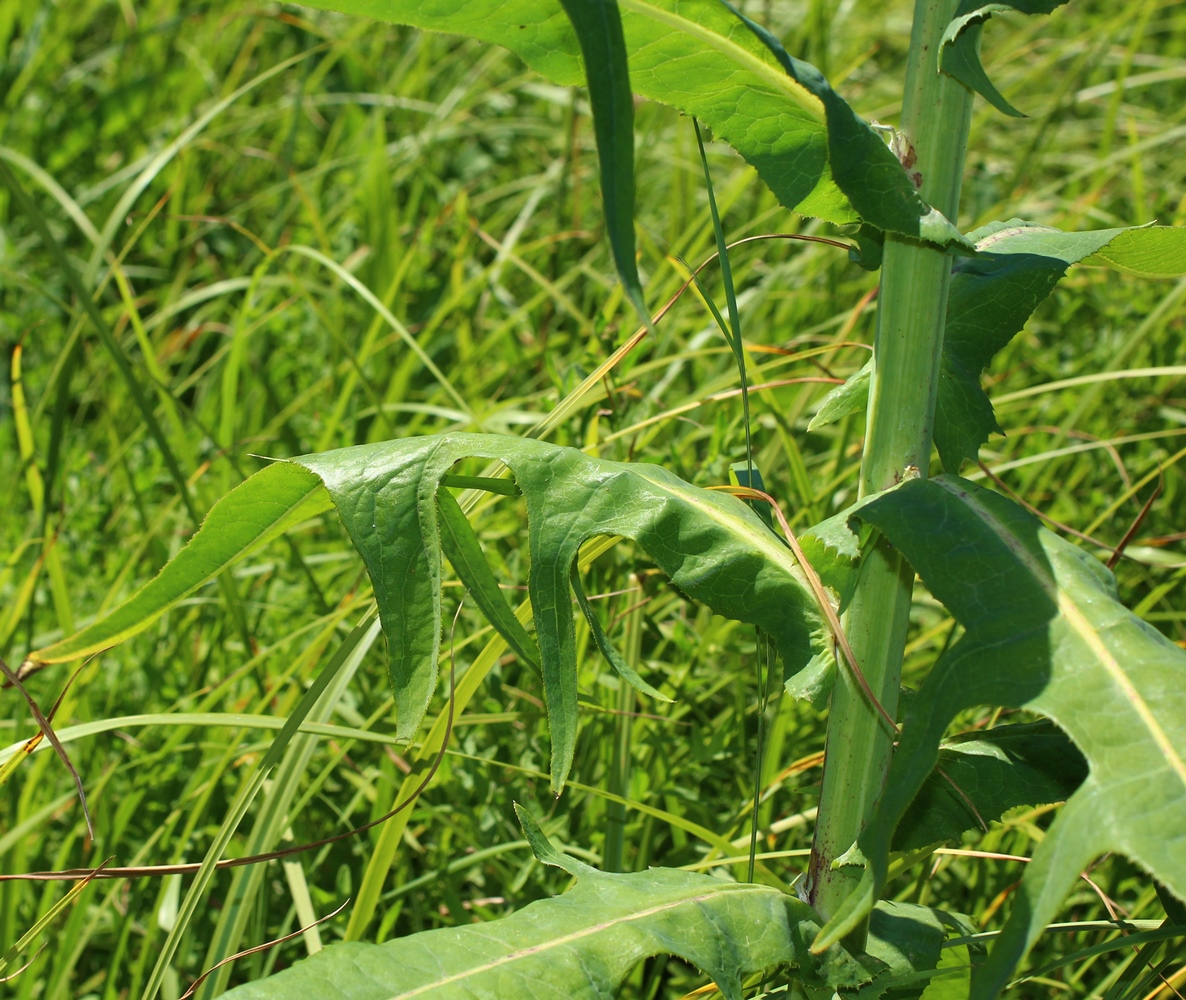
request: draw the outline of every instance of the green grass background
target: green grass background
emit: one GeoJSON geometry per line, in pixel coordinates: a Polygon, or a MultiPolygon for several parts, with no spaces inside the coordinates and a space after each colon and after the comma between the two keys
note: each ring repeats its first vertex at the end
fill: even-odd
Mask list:
{"type": "MultiPolygon", "coordinates": [[[[0,1],[0,155],[35,199],[146,391],[199,514],[270,457],[454,428],[523,433],[634,330],[603,240],[591,124],[583,94],[547,84],[498,48],[285,6],[166,0],[0,1]],[[432,356],[472,415],[408,351],[399,324],[432,356]]],[[[3,990],[18,998],[141,998],[167,933],[181,939],[158,995],[174,1000],[214,961],[290,932],[368,889],[382,894],[374,919],[354,931],[370,941],[504,914],[567,884],[534,861],[513,818],[512,799],[529,804],[553,836],[599,862],[620,826],[624,868],[720,862],[705,829],[745,850],[758,699],[754,633],[680,600],[640,555],[620,544],[591,567],[586,585],[614,638],[674,703],[652,704],[617,689],[582,630],[582,727],[572,788],[554,802],[546,778],[548,743],[538,677],[504,657],[457,722],[450,754],[414,810],[389,867],[369,868],[379,831],[239,875],[220,873],[192,919],[176,927],[182,876],[96,882],[48,931],[49,946],[3,990]],[[620,809],[601,794],[608,788],[643,806],[620,809]]],[[[233,715],[285,716],[370,600],[363,566],[331,514],[237,566],[230,589],[211,584],[137,638],[86,663],[58,708],[57,728],[124,719],[69,744],[95,816],[96,842],[89,842],[70,776],[51,752],[34,754],[0,790],[0,873],[200,860],[272,734],[233,715]]],[[[0,187],[0,326],[6,375],[0,382],[0,653],[10,664],[115,606],[175,553],[196,527],[140,410],[36,229],[0,187]]],[[[1074,270],[986,377],[1007,434],[982,452],[994,475],[1048,516],[1106,545],[1118,542],[1160,480],[1164,486],[1117,572],[1124,600],[1177,641],[1184,641],[1186,395],[1180,375],[1125,376],[1134,369],[1181,366],[1185,282],[1130,282],[1107,271],[1074,270]]],[[[1072,229],[1186,220],[1186,6],[1179,2],[1078,0],[1049,19],[999,18],[985,32],[985,65],[1029,119],[1012,121],[977,103],[960,224],[1017,216],[1072,229]]],[[[806,424],[826,390],[865,361],[875,318],[875,279],[826,246],[765,240],[733,254],[752,385],[756,461],[797,528],[835,513],[854,498],[862,420],[807,433],[806,424]]],[[[551,437],[613,458],[659,462],[699,485],[721,484],[745,447],[733,358],[693,290],[551,437]]],[[[378,738],[305,738],[239,829],[228,854],[314,840],[361,824],[389,809],[416,752],[382,742],[393,723],[380,638],[325,716],[378,738]]],[[[637,114],[641,265],[649,303],[657,309],[714,246],[691,122],[646,102],[637,114]]],[[[909,25],[907,2],[749,3],[800,54],[818,63],[865,117],[893,123],[909,25]]],[[[778,697],[769,704],[760,851],[793,852],[809,846],[825,718],[778,697]]],[[[899,898],[944,904],[999,927],[1019,864],[948,856],[913,868],[890,887],[899,898]]],[[[769,233],[836,233],[782,209],[732,151],[713,143],[710,162],[729,240],[769,233]]],[[[1150,881],[1121,858],[1110,858],[1068,900],[1065,919],[1162,916],[1150,881]]],[[[501,583],[522,589],[527,571],[522,510],[506,497],[483,507],[475,523],[501,583]]],[[[1071,963],[1012,990],[1015,997],[1103,997],[1133,950],[1071,963]]],[[[312,932],[223,968],[199,996],[280,968],[347,934],[350,907],[312,932]]],[[[0,947],[7,948],[66,892],[63,883],[0,882],[0,947]]],[[[905,677],[914,686],[948,639],[950,619],[920,590],[905,677]]],[[[1024,809],[967,842],[979,850],[1028,855],[1052,815],[1024,809]]],[[[636,970],[625,996],[678,998],[704,982],[692,969],[658,959],[636,970]]],[[[468,607],[456,628],[456,669],[462,675],[492,635],[468,607]]],[[[36,731],[22,700],[9,689],[0,700],[0,743],[17,743],[36,731]]],[[[1031,965],[1108,936],[1099,930],[1047,936],[1031,965]]],[[[53,667],[29,682],[46,707],[64,690],[73,668],[53,667]]],[[[769,871],[790,882],[804,859],[770,858],[769,871]]],[[[742,863],[713,869],[738,879],[742,863]]]]}

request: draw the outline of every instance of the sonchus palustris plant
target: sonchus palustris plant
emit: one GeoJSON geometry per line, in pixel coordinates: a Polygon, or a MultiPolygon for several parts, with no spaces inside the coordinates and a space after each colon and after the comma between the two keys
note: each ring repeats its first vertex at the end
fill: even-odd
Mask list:
{"type": "MultiPolygon", "coordinates": [[[[25,669],[78,658],[130,635],[252,548],[332,505],[366,563],[387,644],[400,738],[414,738],[438,684],[444,559],[513,653],[541,671],[550,726],[552,790],[562,792],[579,746],[575,601],[596,645],[624,684],[663,698],[612,645],[581,587],[581,564],[610,539],[632,539],[688,598],[753,627],[776,651],[788,690],[830,707],[823,779],[809,868],[792,889],[761,865],[749,883],[667,868],[627,874],[600,871],[559,851],[525,810],[520,823],[539,860],[573,875],[573,889],[494,923],[425,932],[382,944],[340,943],[280,974],[233,990],[235,998],[608,997],[643,957],[673,954],[701,968],[730,1000],[756,986],[812,997],[997,997],[1085,868],[1110,851],[1132,858],[1156,883],[1168,913],[1182,916],[1186,889],[1186,653],[1120,604],[1110,569],[1049,530],[1020,505],[959,475],[999,426],[980,375],[1073,265],[1088,263],[1139,278],[1186,274],[1186,231],[1158,225],[1064,233],[1037,220],[1006,219],[965,234],[957,225],[971,110],[977,94],[1005,115],[1017,115],[980,64],[981,26],[996,11],[1048,15],[1062,0],[916,0],[900,120],[891,131],[862,120],[815,66],[793,57],[769,31],[723,0],[320,0],[312,5],[501,43],[555,83],[588,86],[599,156],[606,228],[625,295],[651,324],[635,259],[633,94],[674,105],[737,149],[788,209],[850,229],[854,265],[881,272],[872,360],[822,403],[813,425],[865,412],[859,499],[845,512],[794,536],[764,491],[750,454],[737,463],[732,487],[698,489],[657,465],[612,462],[544,440],[572,409],[563,407],[526,437],[449,433],[344,449],[271,465],[223,498],[186,549],[122,609],[31,657],[25,669]],[[1063,802],[1010,901],[1004,929],[986,944],[957,912],[882,899],[887,877],[1016,806],[1063,802]],[[467,514],[485,492],[522,497],[529,533],[528,600],[514,611],[497,585],[467,514]],[[958,632],[907,705],[898,697],[915,577],[955,617],[958,632]],[[1020,709],[1043,720],[996,726],[944,741],[953,719],[975,706],[1020,709]]],[[[729,308],[717,318],[745,377],[739,311],[710,187],[729,308]]],[[[379,901],[363,894],[350,927],[365,929],[379,901]]],[[[476,665],[455,697],[469,697],[484,674],[476,665]]],[[[439,724],[422,745],[436,753],[448,733],[439,724]]]]}

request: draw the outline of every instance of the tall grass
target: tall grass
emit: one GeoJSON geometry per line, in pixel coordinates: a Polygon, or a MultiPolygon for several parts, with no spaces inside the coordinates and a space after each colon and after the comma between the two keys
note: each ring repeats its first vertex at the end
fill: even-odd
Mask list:
{"type": "MultiPolygon", "coordinates": [[[[52,3],[0,3],[0,156],[27,192],[112,335],[107,345],[33,220],[0,186],[0,323],[10,377],[0,382],[0,453],[7,491],[0,526],[0,653],[9,663],[114,606],[182,546],[203,511],[268,457],[450,428],[524,433],[635,329],[601,237],[592,132],[583,95],[542,83],[502,50],[283,7],[166,0],[52,3]],[[144,394],[139,408],[121,368],[126,363],[144,394]]],[[[687,864],[745,877],[759,653],[753,632],[688,605],[621,544],[587,567],[585,586],[608,626],[673,705],[622,698],[581,629],[583,725],[573,783],[558,802],[548,794],[541,686],[463,606],[453,648],[458,676],[490,670],[457,718],[449,752],[397,838],[373,831],[269,866],[217,874],[191,918],[178,919],[189,875],[93,882],[49,934],[50,946],[4,988],[21,999],[180,994],[215,961],[305,926],[350,898],[378,901],[369,920],[350,910],[290,941],[223,967],[202,989],[259,976],[348,933],[373,939],[503,914],[564,885],[532,860],[507,803],[527,801],[576,852],[628,868],[687,864]],[[152,975],[166,939],[173,957],[152,975]]],[[[52,753],[35,753],[0,791],[0,873],[199,861],[217,838],[252,763],[366,610],[369,584],[343,532],[331,517],[304,527],[185,603],[147,634],[88,662],[64,696],[55,721],[85,782],[98,836],[90,843],[69,775],[52,753]]],[[[1186,437],[1181,315],[1186,283],[1122,285],[1083,268],[1061,286],[990,373],[991,392],[1017,432],[985,449],[987,472],[1106,559],[1158,484],[1162,489],[1117,569],[1124,600],[1180,642],[1186,639],[1186,542],[1181,538],[1186,437]]],[[[990,73],[1032,119],[1013,123],[977,105],[961,223],[967,229],[1012,207],[1067,228],[1185,220],[1186,12],[1179,3],[1075,3],[1051,19],[994,21],[985,43],[990,73]]],[[[877,282],[830,247],[768,239],[732,251],[752,389],[755,464],[798,526],[830,516],[855,496],[861,421],[805,432],[820,396],[867,358],[877,282]]],[[[735,360],[693,287],[552,438],[612,457],[654,459],[700,485],[723,483],[745,449],[735,360]]],[[[384,814],[425,755],[393,744],[382,642],[364,645],[353,675],[313,710],[331,729],[300,736],[226,849],[229,857],[319,839],[384,814]]],[[[647,104],[639,112],[641,263],[650,304],[664,303],[716,248],[692,123],[647,104]]],[[[907,4],[769,3],[770,19],[873,119],[895,121],[893,90],[905,53],[907,4]]],[[[809,844],[824,729],[812,709],[775,695],[767,710],[759,812],[766,877],[792,881],[809,844]]],[[[1017,862],[946,855],[892,885],[899,897],[926,902],[936,890],[990,929],[1018,876],[1017,862]]],[[[727,238],[825,231],[783,210],[731,153],[715,144],[707,150],[727,238]]],[[[1152,887],[1126,861],[1109,859],[1068,903],[1075,918],[1161,915],[1152,887]]],[[[523,583],[522,510],[502,497],[479,511],[479,533],[505,586],[523,583]]],[[[0,944],[7,948],[67,891],[65,883],[0,882],[0,944]]],[[[1101,996],[1132,952],[1121,951],[1054,971],[1016,995],[1101,996]]],[[[950,619],[919,590],[904,676],[913,684],[950,638],[950,619]]],[[[1023,810],[972,841],[977,850],[1026,856],[1051,814],[1023,810]]],[[[701,984],[695,971],[658,960],[636,971],[630,996],[677,997],[701,984]]],[[[8,745],[36,731],[23,700],[7,691],[0,726],[8,745]]],[[[30,678],[30,691],[48,708],[71,678],[59,667],[30,678]]],[[[719,269],[708,267],[703,281],[719,297],[719,269]]]]}

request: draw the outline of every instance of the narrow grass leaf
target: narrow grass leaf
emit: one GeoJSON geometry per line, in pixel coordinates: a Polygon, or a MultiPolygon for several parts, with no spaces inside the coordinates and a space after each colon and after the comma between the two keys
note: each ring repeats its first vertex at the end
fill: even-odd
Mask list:
{"type": "Polygon", "coordinates": [[[373,625],[375,611],[370,611],[342,642],[300,700],[267,750],[253,774],[244,783],[214,834],[201,863],[179,908],[175,924],[162,944],[155,964],[142,993],[141,1000],[155,1000],[183,937],[216,871],[216,866],[271,770],[283,760],[285,752],[310,712],[338,674],[347,663],[356,647],[363,641],[373,625]]]}
{"type": "MultiPolygon", "coordinates": [[[[281,762],[270,779],[244,847],[244,854],[251,857],[275,850],[292,821],[289,811],[318,743],[318,735],[299,731],[292,737],[281,762]]],[[[200,997],[212,998],[225,990],[233,965],[225,959],[239,951],[268,870],[266,865],[259,864],[236,870],[229,889],[223,898],[217,924],[207,950],[206,965],[221,967],[195,994],[200,997]]],[[[367,653],[378,638],[380,627],[373,619],[370,628],[354,645],[316,703],[306,715],[304,725],[327,723],[367,653]]],[[[314,644],[314,649],[321,648],[319,638],[314,644]]]]}
{"type": "MultiPolygon", "coordinates": [[[[94,876],[93,875],[78,882],[58,900],[47,909],[40,917],[0,958],[0,973],[3,973],[32,946],[44,931],[69,907],[78,900],[94,876]]],[[[95,871],[102,871],[110,859],[95,871]]]]}

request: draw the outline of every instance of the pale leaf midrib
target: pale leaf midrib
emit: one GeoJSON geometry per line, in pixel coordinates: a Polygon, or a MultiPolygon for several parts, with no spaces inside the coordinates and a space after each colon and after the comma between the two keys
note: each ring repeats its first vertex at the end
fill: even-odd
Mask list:
{"type": "Polygon", "coordinates": [[[1059,612],[1096,658],[1147,730],[1150,737],[1180,780],[1186,787],[1186,764],[1144,699],[1097,632],[1069,594],[1053,580],[1029,550],[982,504],[964,492],[958,492],[944,480],[934,480],[942,487],[963,501],[1034,576],[1048,593],[1056,600],[1059,612]]]}
{"type": "Polygon", "coordinates": [[[760,892],[777,893],[778,890],[746,884],[742,885],[728,886],[695,896],[674,900],[643,910],[617,917],[545,942],[523,948],[464,971],[392,996],[389,1000],[403,1000],[424,995],[431,991],[522,959],[533,957],[615,927],[684,906],[706,902],[727,892],[760,892]]]}
{"type": "Polygon", "coordinates": [[[1099,661],[1147,729],[1152,739],[1182,783],[1186,787],[1186,765],[1147,703],[1096,631],[1072,599],[1064,592],[1059,593],[1059,609],[1063,616],[1099,661]]]}
{"type": "Polygon", "coordinates": [[[716,523],[731,534],[743,537],[747,543],[760,550],[768,560],[777,564],[799,583],[799,568],[789,550],[782,546],[774,535],[757,531],[741,520],[690,493],[640,475],[647,482],[700,511],[705,516],[716,523]]]}

